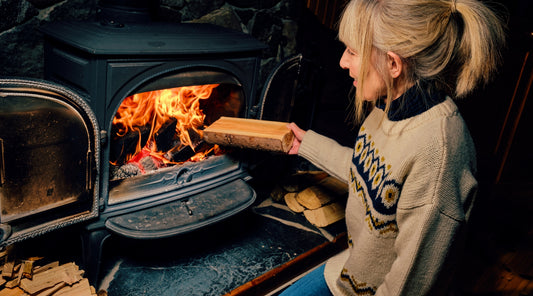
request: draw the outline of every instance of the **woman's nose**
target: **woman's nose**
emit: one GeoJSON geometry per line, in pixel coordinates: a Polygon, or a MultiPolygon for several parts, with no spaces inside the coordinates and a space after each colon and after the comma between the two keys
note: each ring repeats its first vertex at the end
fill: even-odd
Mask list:
{"type": "Polygon", "coordinates": [[[343,69],[348,69],[349,65],[349,64],[346,58],[346,50],[341,57],[341,58],[339,62],[340,67],[343,69]]]}

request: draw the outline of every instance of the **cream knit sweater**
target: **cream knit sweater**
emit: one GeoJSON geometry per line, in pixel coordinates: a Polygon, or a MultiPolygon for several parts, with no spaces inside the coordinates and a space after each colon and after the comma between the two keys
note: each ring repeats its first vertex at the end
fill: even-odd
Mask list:
{"type": "Polygon", "coordinates": [[[449,97],[443,101],[421,113],[402,120],[390,121],[380,108],[374,108],[360,128],[354,149],[341,146],[336,142],[310,130],[306,134],[299,149],[299,154],[330,174],[348,182],[350,189],[346,210],[346,219],[349,247],[346,251],[331,259],[326,263],[325,276],[328,286],[334,295],[448,295],[453,279],[455,265],[464,236],[464,227],[470,211],[477,188],[475,176],[475,150],[471,137],[455,104],[449,97]]]}

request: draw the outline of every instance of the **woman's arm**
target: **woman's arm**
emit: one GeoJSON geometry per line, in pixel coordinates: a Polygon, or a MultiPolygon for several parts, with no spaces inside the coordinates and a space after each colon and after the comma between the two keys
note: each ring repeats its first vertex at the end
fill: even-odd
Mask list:
{"type": "Polygon", "coordinates": [[[336,177],[345,182],[348,182],[349,170],[353,149],[341,145],[337,142],[324,136],[318,134],[311,130],[307,131],[302,131],[296,124],[292,123],[288,125],[295,135],[293,145],[288,154],[296,154],[308,160],[315,165],[329,174],[336,177]]]}

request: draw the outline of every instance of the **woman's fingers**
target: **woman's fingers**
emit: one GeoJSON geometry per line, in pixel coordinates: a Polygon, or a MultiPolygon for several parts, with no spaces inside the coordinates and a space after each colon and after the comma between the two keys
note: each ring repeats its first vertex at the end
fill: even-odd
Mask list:
{"type": "Polygon", "coordinates": [[[292,122],[288,124],[288,128],[291,129],[294,135],[293,144],[291,148],[288,153],[289,154],[297,154],[302,140],[306,132],[300,128],[293,122],[292,122]]]}

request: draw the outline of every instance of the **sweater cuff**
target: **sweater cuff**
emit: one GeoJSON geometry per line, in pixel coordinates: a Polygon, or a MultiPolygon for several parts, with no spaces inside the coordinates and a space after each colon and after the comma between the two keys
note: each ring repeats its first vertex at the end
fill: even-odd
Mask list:
{"type": "Polygon", "coordinates": [[[320,144],[318,143],[323,142],[325,137],[311,130],[308,130],[303,138],[298,151],[298,155],[307,159],[312,162],[316,162],[318,160],[319,150],[320,144]]]}

